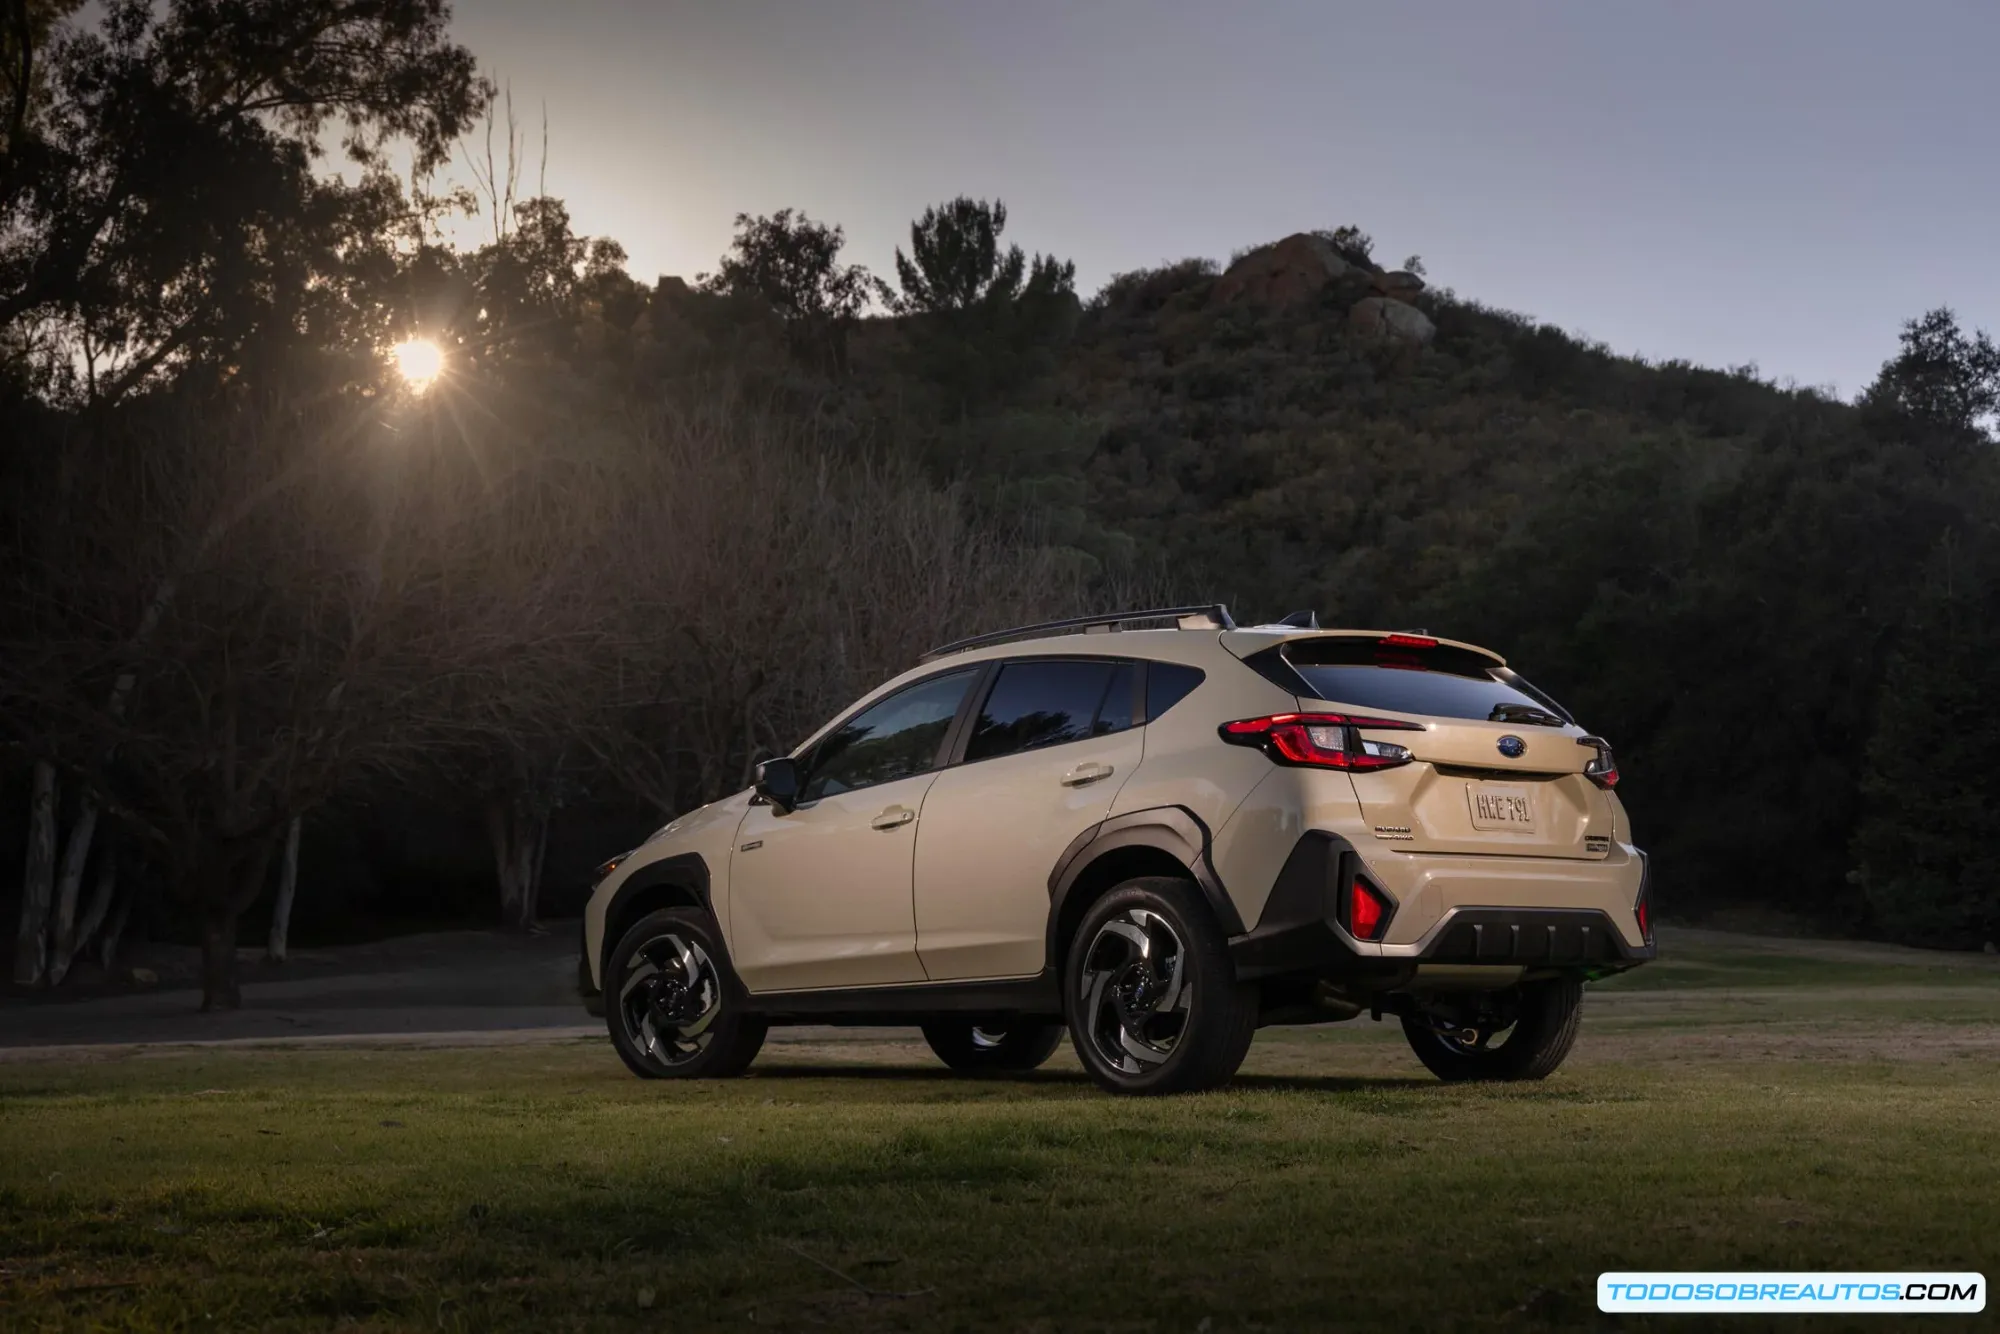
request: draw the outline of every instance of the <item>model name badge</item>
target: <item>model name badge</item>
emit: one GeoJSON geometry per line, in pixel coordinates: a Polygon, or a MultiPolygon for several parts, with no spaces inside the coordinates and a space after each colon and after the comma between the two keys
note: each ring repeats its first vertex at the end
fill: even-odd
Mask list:
{"type": "Polygon", "coordinates": [[[763,846],[763,841],[760,839],[746,842],[739,847],[739,851],[746,852],[755,850],[763,846]]]}
{"type": "Polygon", "coordinates": [[[1468,788],[1471,822],[1476,829],[1533,832],[1535,825],[1534,804],[1530,792],[1523,786],[1489,783],[1477,783],[1468,788]]]}

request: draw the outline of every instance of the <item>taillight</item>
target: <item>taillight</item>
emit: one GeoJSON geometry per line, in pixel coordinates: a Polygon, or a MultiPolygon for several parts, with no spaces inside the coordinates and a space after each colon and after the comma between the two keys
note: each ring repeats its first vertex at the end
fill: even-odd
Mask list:
{"type": "Polygon", "coordinates": [[[1360,730],[1424,731],[1424,725],[1401,720],[1333,714],[1279,714],[1224,723],[1219,730],[1223,741],[1262,748],[1275,762],[1292,766],[1355,770],[1380,770],[1409,763],[1414,756],[1405,746],[1362,738],[1360,730]]]}
{"type": "Polygon", "coordinates": [[[1351,934],[1358,940],[1374,940],[1380,937],[1389,915],[1389,905],[1363,880],[1356,876],[1349,884],[1348,924],[1351,934]]]}
{"type": "Polygon", "coordinates": [[[1597,754],[1587,765],[1584,771],[1585,775],[1602,788],[1609,790],[1617,785],[1620,776],[1610,743],[1595,735],[1577,738],[1578,744],[1595,748],[1597,754]]]}

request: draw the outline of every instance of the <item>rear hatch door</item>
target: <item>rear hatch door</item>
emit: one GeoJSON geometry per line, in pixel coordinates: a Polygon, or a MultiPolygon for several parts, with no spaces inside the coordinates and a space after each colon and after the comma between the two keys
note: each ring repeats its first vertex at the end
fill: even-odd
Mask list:
{"type": "Polygon", "coordinates": [[[1302,710],[1382,717],[1419,724],[1422,731],[1363,731],[1365,737],[1406,746],[1414,755],[1409,765],[1350,774],[1359,803],[1377,838],[1406,851],[1594,859],[1608,855],[1613,819],[1610,801],[1584,770],[1599,753],[1561,707],[1483,650],[1423,636],[1369,633],[1296,637],[1245,659],[1269,677],[1288,670],[1302,710]]]}

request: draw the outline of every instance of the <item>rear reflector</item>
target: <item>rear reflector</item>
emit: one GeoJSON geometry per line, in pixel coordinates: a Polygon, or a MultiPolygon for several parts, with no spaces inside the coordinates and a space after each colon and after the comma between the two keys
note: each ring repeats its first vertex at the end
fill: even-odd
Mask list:
{"type": "Polygon", "coordinates": [[[1358,940],[1375,940],[1380,936],[1388,915],[1387,906],[1365,881],[1357,877],[1350,884],[1349,927],[1351,932],[1358,940]]]}

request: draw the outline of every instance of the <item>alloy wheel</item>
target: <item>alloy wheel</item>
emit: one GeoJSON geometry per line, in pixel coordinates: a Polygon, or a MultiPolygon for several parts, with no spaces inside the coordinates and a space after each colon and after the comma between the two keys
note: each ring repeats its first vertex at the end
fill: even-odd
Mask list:
{"type": "Polygon", "coordinates": [[[669,932],[648,940],[629,956],[619,992],[620,1013],[633,1043],[665,1068],[681,1065],[699,1056],[712,1038],[711,1027],[721,1013],[723,992],[718,970],[700,943],[669,932]]]}
{"type": "Polygon", "coordinates": [[[1186,977],[1186,951],[1181,938],[1164,915],[1144,908],[1131,908],[1103,922],[1090,942],[1080,974],[1080,997],[1086,1032],[1097,1057],[1123,1074],[1140,1074],[1169,1060],[1186,1028],[1194,997],[1192,981],[1186,977]]]}

